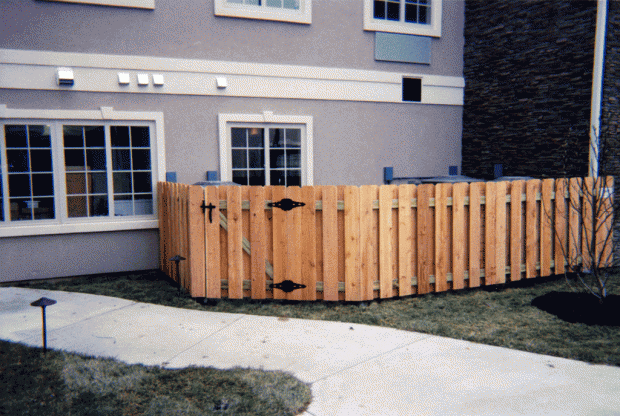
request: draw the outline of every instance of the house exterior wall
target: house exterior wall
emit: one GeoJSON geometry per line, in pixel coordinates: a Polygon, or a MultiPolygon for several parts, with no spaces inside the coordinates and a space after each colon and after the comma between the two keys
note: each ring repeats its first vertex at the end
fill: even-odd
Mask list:
{"type": "Polygon", "coordinates": [[[0,257],[2,264],[0,268],[0,282],[4,282],[105,273],[109,273],[130,270],[149,270],[158,268],[158,230],[144,230],[142,231],[102,233],[86,233],[22,237],[8,237],[0,238],[0,257]]]}
{"type": "Polygon", "coordinates": [[[462,77],[463,1],[443,1],[443,24],[441,38],[432,40],[431,65],[419,65],[413,70],[410,64],[387,63],[374,60],[374,32],[362,30],[363,13],[362,2],[349,2],[338,0],[315,0],[313,4],[312,23],[308,25],[215,16],[213,0],[155,1],[155,10],[129,9],[29,0],[2,0],[2,18],[3,29],[0,39],[0,47],[8,49],[39,50],[211,60],[237,62],[271,63],[340,68],[350,68],[397,72],[415,72],[462,77]]]}
{"type": "MultiPolygon", "coordinates": [[[[313,128],[311,185],[359,185],[383,183],[383,166],[394,166],[394,176],[431,176],[448,174],[448,166],[460,166],[463,92],[463,46],[464,2],[443,0],[442,36],[430,39],[430,65],[375,60],[375,32],[363,30],[363,2],[314,1],[311,25],[215,16],[213,0],[176,2],[171,0],[155,0],[155,8],[150,10],[33,0],[7,0],[2,2],[0,45],[0,120],[3,106],[7,109],[91,111],[108,108],[122,112],[160,112],[163,116],[165,151],[165,164],[157,179],[164,180],[166,172],[176,172],[177,182],[192,183],[205,180],[206,171],[218,171],[222,178],[218,116],[225,114],[311,116],[313,128]],[[402,102],[402,76],[422,78],[422,102],[402,102]],[[57,67],[70,66],[75,72],[75,85],[59,88],[55,79],[57,67]],[[122,85],[117,80],[118,72],[130,74],[131,83],[122,85]],[[148,85],[137,86],[137,74],[148,74],[148,85]],[[227,88],[216,88],[216,77],[227,78],[227,88]],[[164,85],[154,86],[153,74],[163,75],[164,85]]],[[[157,229],[127,231],[0,237],[1,281],[150,269],[157,267],[157,229]],[[57,258],[40,257],[42,252],[59,253],[57,258]]]]}
{"type": "Polygon", "coordinates": [[[509,176],[557,177],[562,176],[582,176],[587,174],[592,76],[596,19],[596,2],[580,1],[501,1],[466,1],[464,72],[466,81],[463,123],[463,173],[474,177],[493,178],[495,164],[503,164],[503,175],[509,176]]]}

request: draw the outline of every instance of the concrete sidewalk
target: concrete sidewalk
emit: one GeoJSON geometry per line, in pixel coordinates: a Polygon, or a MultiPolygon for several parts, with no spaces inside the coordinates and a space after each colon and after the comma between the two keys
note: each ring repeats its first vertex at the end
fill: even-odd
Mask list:
{"type": "Polygon", "coordinates": [[[311,416],[470,415],[620,415],[620,368],[597,365],[423,334],[365,325],[185,310],[108,297],[65,292],[6,287],[0,289],[0,339],[41,347],[41,311],[29,304],[43,296],[56,300],[57,304],[47,308],[48,347],[91,355],[113,357],[124,362],[178,368],[194,365],[220,368],[247,367],[286,371],[312,386],[313,401],[304,415],[311,416]]]}

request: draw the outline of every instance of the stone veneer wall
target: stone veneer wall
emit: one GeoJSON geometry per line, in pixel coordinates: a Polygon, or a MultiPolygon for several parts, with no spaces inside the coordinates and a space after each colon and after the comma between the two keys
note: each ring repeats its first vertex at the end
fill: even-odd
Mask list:
{"type": "Polygon", "coordinates": [[[592,72],[596,21],[596,2],[547,0],[526,1],[504,0],[466,0],[464,70],[466,82],[463,121],[463,174],[488,179],[493,177],[495,163],[503,163],[503,175],[508,176],[556,177],[561,176],[584,176],[587,172],[592,72]]]}

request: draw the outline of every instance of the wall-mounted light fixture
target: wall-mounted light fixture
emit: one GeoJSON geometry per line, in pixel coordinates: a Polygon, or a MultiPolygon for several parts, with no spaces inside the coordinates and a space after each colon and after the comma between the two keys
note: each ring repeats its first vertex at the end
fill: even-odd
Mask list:
{"type": "Polygon", "coordinates": [[[57,82],[59,86],[73,86],[74,84],[74,76],[73,71],[71,68],[61,67],[62,68],[57,68],[57,82]]]}
{"type": "Polygon", "coordinates": [[[227,88],[228,85],[227,80],[225,77],[216,77],[216,85],[218,89],[222,89],[227,88]]]}
{"type": "Polygon", "coordinates": [[[153,79],[153,85],[156,86],[163,86],[164,84],[164,78],[162,74],[154,74],[152,75],[153,79]]]}
{"type": "Polygon", "coordinates": [[[126,85],[130,83],[130,77],[129,73],[118,73],[118,83],[121,85],[126,85]]]}
{"type": "Polygon", "coordinates": [[[137,77],[137,81],[138,85],[143,86],[145,86],[149,84],[149,75],[147,74],[138,74],[137,77]]]}

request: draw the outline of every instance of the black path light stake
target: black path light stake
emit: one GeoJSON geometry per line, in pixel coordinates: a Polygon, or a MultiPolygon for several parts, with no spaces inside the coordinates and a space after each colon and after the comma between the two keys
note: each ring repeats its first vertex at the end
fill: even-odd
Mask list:
{"type": "Polygon", "coordinates": [[[43,297],[31,303],[31,306],[40,307],[42,308],[42,328],[43,344],[44,354],[47,350],[46,324],[46,315],[45,310],[46,306],[54,305],[58,301],[43,297]]]}
{"type": "Polygon", "coordinates": [[[181,282],[180,278],[179,265],[180,261],[186,260],[187,259],[179,255],[177,255],[169,259],[169,261],[174,261],[176,264],[176,275],[178,279],[178,280],[179,287],[178,292],[179,297],[181,293],[181,282]]]}

